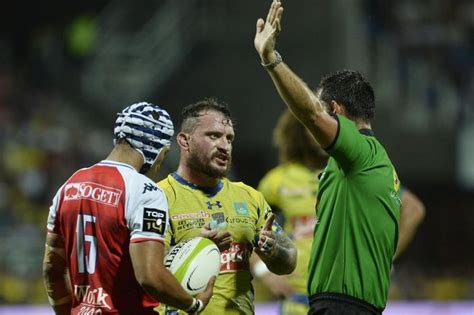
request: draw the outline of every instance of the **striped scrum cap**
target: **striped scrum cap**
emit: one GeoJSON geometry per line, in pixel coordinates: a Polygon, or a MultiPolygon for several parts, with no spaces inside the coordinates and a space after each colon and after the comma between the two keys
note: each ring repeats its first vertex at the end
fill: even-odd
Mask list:
{"type": "Polygon", "coordinates": [[[114,146],[119,139],[124,139],[136,150],[142,155],[145,161],[140,173],[146,173],[156,160],[160,152],[163,147],[170,144],[174,133],[174,129],[173,124],[167,111],[161,108],[160,106],[145,102],[141,102],[130,105],[119,113],[115,123],[114,132],[114,146]]]}

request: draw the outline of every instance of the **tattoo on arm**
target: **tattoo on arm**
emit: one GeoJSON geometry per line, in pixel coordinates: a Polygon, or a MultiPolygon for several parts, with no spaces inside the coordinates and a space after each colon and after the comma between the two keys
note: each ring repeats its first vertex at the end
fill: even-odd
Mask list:
{"type": "Polygon", "coordinates": [[[275,244],[273,249],[268,253],[263,253],[259,254],[260,258],[264,261],[270,271],[276,274],[287,274],[291,273],[294,269],[296,265],[297,251],[293,243],[290,239],[287,234],[282,231],[275,234],[275,244]]]}

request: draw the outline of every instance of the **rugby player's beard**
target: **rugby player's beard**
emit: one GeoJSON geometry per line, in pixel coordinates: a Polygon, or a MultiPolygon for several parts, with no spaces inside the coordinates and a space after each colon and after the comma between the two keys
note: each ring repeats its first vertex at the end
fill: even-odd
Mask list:
{"type": "Polygon", "coordinates": [[[189,153],[188,160],[188,165],[192,170],[200,172],[212,178],[219,179],[223,178],[223,177],[227,176],[231,166],[231,155],[228,156],[227,165],[226,169],[219,169],[212,166],[211,163],[212,159],[220,153],[213,154],[210,158],[204,157],[195,151],[189,153]]]}

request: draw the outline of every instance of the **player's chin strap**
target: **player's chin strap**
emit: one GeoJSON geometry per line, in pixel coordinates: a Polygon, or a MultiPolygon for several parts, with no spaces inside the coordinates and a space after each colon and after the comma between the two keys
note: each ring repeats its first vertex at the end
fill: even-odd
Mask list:
{"type": "Polygon", "coordinates": [[[186,311],[189,314],[197,314],[201,312],[204,308],[204,303],[199,299],[193,298],[193,301],[191,305],[186,311]]]}

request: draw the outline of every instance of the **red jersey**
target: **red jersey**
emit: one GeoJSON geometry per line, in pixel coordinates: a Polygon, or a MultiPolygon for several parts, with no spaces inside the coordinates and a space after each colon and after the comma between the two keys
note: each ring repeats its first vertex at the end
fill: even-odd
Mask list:
{"type": "Polygon", "coordinates": [[[59,189],[50,208],[47,227],[49,231],[63,236],[73,293],[72,314],[155,314],[151,309],[160,304],[145,293],[135,278],[129,251],[129,244],[134,242],[151,241],[164,242],[168,221],[168,205],[165,195],[155,183],[126,164],[105,160],[89,168],[79,170],[59,189]]]}

